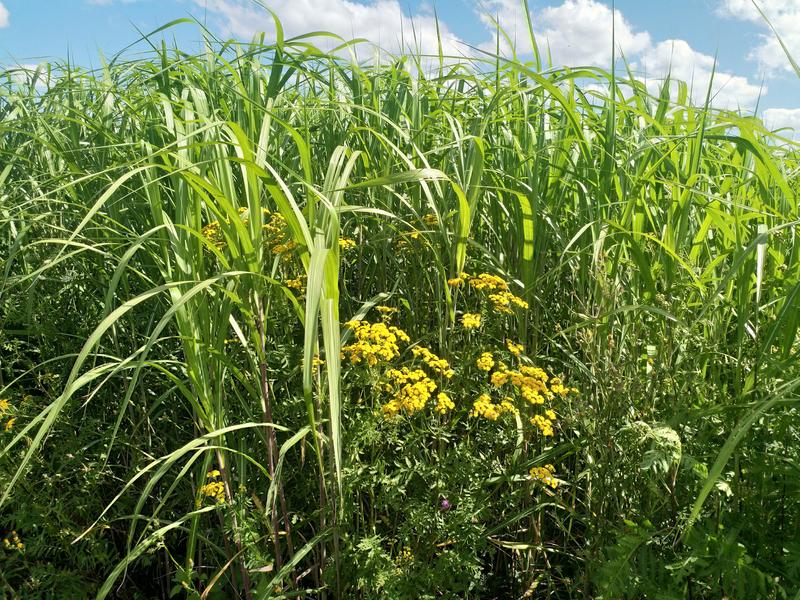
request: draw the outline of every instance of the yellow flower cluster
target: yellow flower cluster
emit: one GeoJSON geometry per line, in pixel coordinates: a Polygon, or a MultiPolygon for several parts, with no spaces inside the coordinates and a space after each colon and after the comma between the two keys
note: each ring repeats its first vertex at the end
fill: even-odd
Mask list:
{"type": "Polygon", "coordinates": [[[479,369],[487,372],[491,370],[495,363],[492,354],[489,352],[485,352],[477,359],[476,364],[479,369]]]}
{"type": "Polygon", "coordinates": [[[526,309],[529,307],[528,303],[522,299],[508,291],[502,291],[488,295],[488,297],[496,309],[507,314],[512,314],[511,305],[526,309]]]}
{"type": "Polygon", "coordinates": [[[537,427],[540,431],[542,435],[546,437],[550,437],[554,435],[553,421],[541,415],[534,415],[530,420],[531,424],[537,427]]]}
{"type": "MultiPolygon", "coordinates": [[[[287,222],[280,213],[273,213],[266,209],[261,209],[266,221],[262,228],[264,239],[264,245],[274,254],[283,254],[294,250],[297,246],[296,242],[290,238],[287,222]]],[[[214,244],[218,248],[225,247],[225,241],[222,236],[220,221],[213,221],[202,228],[201,232],[203,236],[214,244]]],[[[248,224],[248,209],[244,207],[239,207],[238,212],[244,224],[248,224]]]]}
{"type": "Polygon", "coordinates": [[[357,245],[355,240],[349,238],[341,237],[338,241],[339,247],[341,251],[345,251],[354,250],[357,245]]]}
{"type": "Polygon", "coordinates": [[[287,280],[285,284],[288,288],[296,290],[302,293],[305,291],[305,275],[301,275],[296,278],[287,280]]]}
{"type": "Polygon", "coordinates": [[[3,545],[4,549],[9,550],[16,550],[20,551],[24,550],[25,546],[23,542],[20,539],[16,531],[11,531],[9,538],[3,538],[3,545]]]}
{"type": "Polygon", "coordinates": [[[221,248],[225,246],[225,241],[222,239],[220,225],[218,221],[213,221],[202,228],[201,231],[202,236],[214,244],[217,248],[221,248]]]}
{"type": "Polygon", "coordinates": [[[480,314],[470,313],[465,313],[461,319],[462,326],[467,329],[474,329],[480,327],[481,322],[481,318],[480,314]]]}
{"type": "Polygon", "coordinates": [[[384,384],[384,391],[393,392],[392,399],[381,408],[386,419],[392,418],[402,411],[412,414],[423,409],[436,389],[436,385],[422,369],[409,370],[406,366],[401,369],[390,369],[385,373],[389,383],[384,384]]]}
{"type": "Polygon", "coordinates": [[[399,312],[399,308],[388,306],[380,305],[375,308],[381,315],[382,320],[389,321],[393,315],[399,312]]]}
{"type": "Polygon", "coordinates": [[[559,481],[554,476],[555,468],[552,464],[548,464],[543,467],[534,467],[530,469],[530,473],[531,477],[534,481],[538,481],[554,489],[558,487],[559,481]]]}
{"type": "Polygon", "coordinates": [[[412,348],[412,354],[417,358],[421,357],[424,363],[435,372],[449,379],[454,375],[454,371],[447,360],[441,358],[426,348],[421,346],[412,348]]]}
{"type": "Polygon", "coordinates": [[[286,254],[297,248],[297,243],[290,238],[288,225],[283,216],[279,213],[274,213],[264,210],[264,214],[270,218],[262,227],[264,238],[264,245],[274,254],[286,254]]]}
{"type": "Polygon", "coordinates": [[[520,393],[525,400],[534,405],[543,404],[546,398],[550,398],[554,395],[548,388],[547,384],[548,378],[547,374],[542,369],[525,365],[521,366],[518,371],[512,370],[508,370],[506,366],[501,364],[499,369],[492,374],[491,379],[491,383],[496,387],[501,387],[510,382],[520,393]]]}
{"type": "Polygon", "coordinates": [[[519,409],[514,405],[512,397],[507,397],[502,400],[500,405],[500,409],[502,413],[510,413],[515,415],[519,415],[519,409]]]}
{"type": "Polygon", "coordinates": [[[409,240],[414,241],[419,240],[422,234],[417,231],[412,231],[412,232],[400,234],[399,239],[395,243],[398,250],[407,250],[411,249],[411,245],[409,240]]]}
{"type": "Polygon", "coordinates": [[[459,276],[447,280],[447,284],[452,287],[457,287],[462,285],[465,281],[469,279],[469,274],[462,272],[459,276]]]}
{"type": "Polygon", "coordinates": [[[455,404],[447,394],[442,392],[437,395],[437,403],[435,409],[436,413],[444,414],[450,410],[455,409],[455,404]]]}
{"type": "Polygon", "coordinates": [[[469,285],[479,291],[491,291],[500,290],[504,291],[508,289],[508,285],[506,281],[497,276],[486,273],[482,273],[469,279],[469,285]]]}
{"type": "Polygon", "coordinates": [[[506,340],[506,345],[509,352],[515,356],[520,356],[524,350],[524,346],[522,344],[518,344],[510,340],[506,340]]]}
{"type": "Polygon", "coordinates": [[[344,325],[355,332],[356,343],[342,347],[342,357],[348,358],[352,364],[357,364],[363,362],[370,366],[375,366],[380,360],[389,361],[399,356],[400,352],[397,341],[408,342],[411,340],[405,332],[395,326],[388,326],[384,323],[370,323],[366,321],[349,321],[344,325]]]}
{"type": "Polygon", "coordinates": [[[221,476],[221,472],[215,469],[208,472],[206,477],[210,481],[201,487],[200,490],[201,495],[215,499],[219,503],[225,502],[225,495],[224,482],[215,480],[221,476]]]}
{"type": "Polygon", "coordinates": [[[414,555],[410,548],[406,546],[402,550],[396,558],[395,556],[395,564],[399,567],[407,566],[414,562],[414,555]]]}
{"type": "Polygon", "coordinates": [[[504,399],[500,404],[494,404],[488,394],[481,394],[473,404],[473,408],[469,414],[470,417],[482,417],[494,421],[498,419],[503,413],[519,414],[518,410],[509,398],[504,399]]]}
{"type": "Polygon", "coordinates": [[[0,399],[0,414],[2,414],[8,411],[11,405],[10,404],[9,400],[5,399],[0,399]]]}
{"type": "Polygon", "coordinates": [[[550,382],[550,389],[553,394],[557,394],[565,398],[570,392],[574,393],[578,393],[577,388],[569,388],[564,385],[560,378],[556,377],[553,377],[550,382]]]}

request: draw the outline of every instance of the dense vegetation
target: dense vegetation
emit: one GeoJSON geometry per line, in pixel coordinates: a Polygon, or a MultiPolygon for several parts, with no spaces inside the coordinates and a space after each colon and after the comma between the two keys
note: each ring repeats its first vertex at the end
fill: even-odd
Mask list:
{"type": "Polygon", "coordinates": [[[146,56],[119,55],[94,73],[66,63],[3,74],[0,93],[0,591],[8,598],[159,597],[218,598],[800,598],[800,390],[799,149],[751,116],[691,104],[686,84],[666,79],[654,91],[629,75],[593,69],[548,69],[533,61],[382,56],[360,66],[348,58],[349,44],[323,53],[319,36],[237,45],[210,42],[197,56],[155,44],[146,56]]]}

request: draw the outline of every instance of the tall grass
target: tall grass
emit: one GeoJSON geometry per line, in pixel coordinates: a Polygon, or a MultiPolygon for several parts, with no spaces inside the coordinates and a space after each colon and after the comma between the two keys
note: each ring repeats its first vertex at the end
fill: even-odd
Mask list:
{"type": "Polygon", "coordinates": [[[685,84],[667,78],[654,93],[633,77],[595,68],[545,69],[536,61],[441,57],[428,75],[425,56],[387,57],[361,66],[344,58],[348,42],[334,52],[320,51],[313,36],[285,38],[225,44],[208,36],[204,53],[194,55],[156,44],[144,55],[119,54],[93,73],[68,63],[46,66],[47,75],[6,71],[0,91],[0,213],[3,272],[0,299],[4,359],[0,396],[34,389],[27,411],[1,442],[0,463],[8,469],[0,503],[0,525],[19,522],[25,496],[37,492],[28,474],[50,469],[63,431],[76,430],[99,473],[111,469],[114,482],[71,538],[96,539],[123,518],[126,534],[109,538],[116,555],[97,596],[110,595],[128,571],[141,577],[143,557],[161,556],[160,576],[191,588],[195,571],[204,567],[203,597],[216,592],[244,597],[353,596],[342,548],[355,543],[360,506],[345,494],[345,476],[364,460],[348,448],[346,377],[339,359],[344,321],[365,313],[388,294],[405,300],[403,327],[413,336],[433,335],[445,349],[457,308],[446,281],[464,270],[493,272],[518,282],[532,308],[516,325],[528,353],[569,374],[584,394],[570,407],[572,428],[554,450],[575,477],[558,501],[565,511],[546,526],[552,545],[528,528],[505,527],[504,552],[493,566],[516,573],[521,591],[541,582],[553,597],[619,597],[628,573],[649,568],[641,549],[692,544],[692,528],[723,538],[712,523],[741,522],[736,533],[759,567],[795,594],[800,580],[788,567],[770,571],[770,559],[788,565],[798,502],[797,410],[800,261],[797,146],[770,132],[753,116],[690,104],[685,84]],[[182,504],[180,498],[195,497],[214,465],[224,486],[225,508],[182,504]],[[271,251],[267,224],[280,214],[295,263],[271,251]],[[419,232],[418,253],[397,252],[396,238],[419,232]],[[307,279],[305,296],[297,298],[286,281],[302,273],[307,279]],[[348,258],[339,249],[343,230],[359,244],[348,258]],[[785,540],[788,556],[769,557],[776,540],[785,540]],[[81,431],[81,415],[91,414],[94,432],[81,431]],[[213,542],[209,526],[223,532],[223,548],[213,542]],[[216,241],[203,228],[218,225],[216,241]],[[746,521],[763,517],[764,529],[746,521]]]}

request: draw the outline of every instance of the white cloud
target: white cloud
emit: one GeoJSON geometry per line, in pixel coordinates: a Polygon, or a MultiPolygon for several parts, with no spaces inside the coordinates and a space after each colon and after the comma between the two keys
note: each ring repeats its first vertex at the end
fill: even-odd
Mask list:
{"type": "MultiPolygon", "coordinates": [[[[566,0],[561,5],[547,7],[532,13],[531,17],[538,46],[544,55],[549,47],[554,63],[573,65],[609,65],[611,58],[612,15],[616,17],[616,38],[617,52],[622,51],[627,57],[639,53],[650,45],[650,35],[646,32],[636,32],[618,9],[613,13],[608,6],[595,0],[566,0]]],[[[490,29],[494,29],[493,18],[497,20],[502,28],[514,41],[518,52],[527,53],[531,51],[529,36],[521,2],[517,0],[489,0],[481,9],[481,19],[490,29]]],[[[492,51],[495,47],[494,42],[488,42],[482,45],[483,50],[492,51]]],[[[504,47],[506,53],[510,48],[504,47]]]]}
{"type": "MultiPolygon", "coordinates": [[[[713,57],[692,49],[685,40],[664,40],[644,51],[636,65],[639,71],[643,72],[651,83],[651,89],[658,87],[658,82],[651,81],[662,79],[669,73],[672,78],[687,82],[691,87],[692,100],[699,105],[705,101],[715,61],[713,57]]],[[[746,77],[736,75],[717,69],[714,73],[712,88],[712,102],[715,107],[733,109],[741,108],[749,110],[753,109],[760,95],[766,94],[766,87],[762,90],[759,85],[751,84],[746,77]]]]}
{"type": "MultiPolygon", "coordinates": [[[[544,54],[549,46],[555,66],[595,65],[608,68],[611,61],[612,17],[615,23],[615,37],[617,53],[621,52],[636,70],[648,77],[650,90],[658,88],[658,81],[670,71],[673,78],[692,83],[692,101],[704,102],[715,58],[695,50],[685,40],[666,40],[653,43],[648,31],[637,31],[618,9],[613,12],[607,4],[598,0],[564,0],[560,4],[547,6],[540,10],[532,11],[531,18],[540,50],[544,54]]],[[[529,54],[531,50],[522,4],[519,0],[487,0],[488,4],[481,5],[482,19],[490,31],[496,28],[492,19],[496,19],[515,45],[518,53],[529,54]]],[[[723,108],[734,108],[752,109],[761,93],[760,86],[752,83],[745,77],[716,69],[712,91],[714,107],[723,108]]],[[[480,46],[485,51],[494,52],[496,43],[488,41],[480,46]]],[[[728,0],[732,2],[750,2],[750,0],[728,0]]],[[[503,52],[508,53],[507,44],[502,47],[503,52]]],[[[783,0],[772,0],[777,4],[783,0]]]]}
{"type": "MultiPolygon", "coordinates": [[[[791,65],[773,32],[753,5],[752,0],[720,0],[717,11],[721,15],[758,24],[767,31],[760,35],[760,43],[749,53],[749,58],[756,60],[769,75],[775,75],[782,71],[792,71],[791,65]]],[[[757,0],[759,6],[773,25],[796,62],[800,62],[800,0],[757,0]]]]}
{"type": "Polygon", "coordinates": [[[0,2],[0,28],[4,28],[9,26],[9,12],[2,2],[0,2]]]}
{"type": "Polygon", "coordinates": [[[773,130],[784,128],[789,128],[794,131],[784,131],[780,133],[786,137],[800,139],[800,109],[772,108],[764,110],[763,115],[763,121],[766,127],[773,130]]]}
{"type": "Polygon", "coordinates": [[[46,88],[49,84],[50,76],[50,72],[47,64],[23,63],[25,64],[7,65],[0,65],[0,71],[13,82],[19,84],[29,84],[33,82],[37,89],[41,90],[46,88]]]}
{"type": "MultiPolygon", "coordinates": [[[[347,40],[364,37],[389,52],[414,51],[418,49],[424,54],[438,54],[438,42],[435,16],[428,12],[422,12],[412,16],[405,15],[398,0],[376,0],[366,4],[349,0],[294,0],[288,5],[278,0],[267,0],[263,3],[275,12],[280,19],[286,38],[314,31],[324,31],[336,34],[347,40]]],[[[223,30],[228,35],[249,39],[257,32],[265,32],[269,38],[274,39],[274,22],[269,13],[248,0],[195,0],[196,4],[217,15],[223,30]]],[[[466,48],[456,35],[440,20],[439,28],[444,55],[458,56],[466,53],[466,48]]]]}

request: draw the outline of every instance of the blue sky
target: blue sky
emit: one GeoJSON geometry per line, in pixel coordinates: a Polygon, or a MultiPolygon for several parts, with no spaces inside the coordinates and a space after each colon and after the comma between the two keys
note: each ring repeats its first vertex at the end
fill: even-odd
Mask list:
{"type": "MultiPolygon", "coordinates": [[[[791,70],[773,36],[748,0],[616,0],[617,44],[637,71],[655,80],[669,69],[680,78],[694,80],[699,97],[707,85],[715,55],[718,63],[714,89],[717,105],[753,110],[757,103],[768,124],[800,126],[800,80],[791,70]]],[[[110,55],[138,38],[137,28],[148,32],[171,20],[191,15],[205,22],[217,35],[248,40],[256,31],[272,32],[270,17],[251,0],[0,0],[0,65],[31,65],[47,59],[71,58],[82,65],[97,65],[100,51],[110,55]]],[[[436,51],[434,7],[438,15],[446,51],[455,54],[473,52],[472,47],[495,48],[490,14],[512,35],[518,31],[517,48],[523,54],[529,49],[520,0],[261,0],[279,14],[289,35],[315,30],[332,31],[346,37],[367,37],[392,51],[401,49],[400,29],[407,40],[413,28],[423,51],[436,51]]],[[[528,0],[538,38],[549,45],[555,64],[608,66],[610,54],[611,2],[603,0],[528,0]]],[[[798,59],[800,55],[800,0],[758,0],[798,59]]],[[[167,36],[188,49],[202,37],[197,27],[182,25],[170,30],[167,36]]]]}

